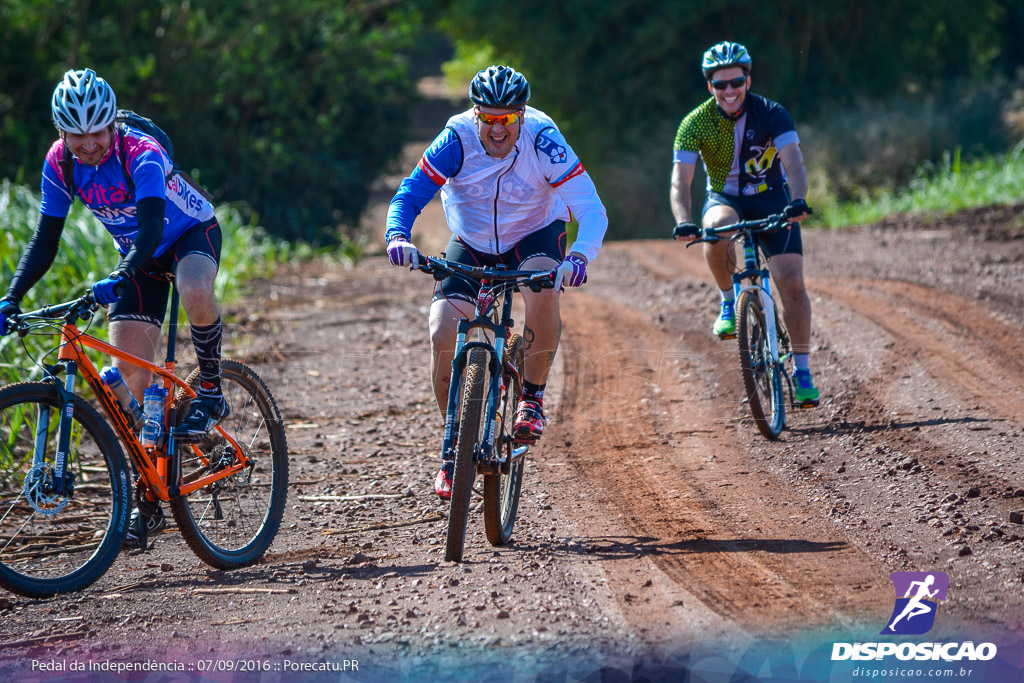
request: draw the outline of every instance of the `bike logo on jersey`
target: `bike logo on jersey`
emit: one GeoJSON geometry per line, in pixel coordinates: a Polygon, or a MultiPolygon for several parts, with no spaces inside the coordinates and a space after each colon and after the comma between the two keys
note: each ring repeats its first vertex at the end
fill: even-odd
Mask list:
{"type": "Polygon", "coordinates": [[[916,635],[924,634],[932,628],[937,610],[937,602],[946,599],[949,583],[948,575],[942,572],[895,572],[890,575],[894,585],[896,598],[893,612],[881,634],[916,635]]]}
{"type": "Polygon", "coordinates": [[[777,154],[777,150],[773,143],[765,147],[759,147],[753,146],[750,150],[753,156],[745,163],[744,168],[745,172],[752,177],[759,180],[763,178],[772,166],[777,154]]]}
{"type": "Polygon", "coordinates": [[[536,145],[538,150],[548,155],[551,163],[566,163],[568,158],[565,146],[557,144],[555,141],[542,134],[538,136],[536,145]]]}
{"type": "Polygon", "coordinates": [[[117,226],[126,224],[128,220],[135,217],[136,209],[134,206],[121,207],[106,206],[102,207],[90,207],[91,210],[98,219],[105,224],[117,226]]]}

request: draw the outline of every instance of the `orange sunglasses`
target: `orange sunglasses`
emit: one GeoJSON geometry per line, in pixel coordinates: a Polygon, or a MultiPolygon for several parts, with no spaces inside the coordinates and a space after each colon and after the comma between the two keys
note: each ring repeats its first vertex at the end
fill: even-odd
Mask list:
{"type": "Polygon", "coordinates": [[[503,115],[494,115],[485,113],[480,111],[479,107],[475,107],[476,113],[481,122],[485,125],[492,126],[498,124],[504,126],[508,126],[519,120],[522,114],[523,109],[503,115]]]}

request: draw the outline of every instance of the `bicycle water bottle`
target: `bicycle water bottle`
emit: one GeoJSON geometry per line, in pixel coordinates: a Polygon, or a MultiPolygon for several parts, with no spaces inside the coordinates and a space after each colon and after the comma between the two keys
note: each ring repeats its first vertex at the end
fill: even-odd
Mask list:
{"type": "Polygon", "coordinates": [[[145,416],[143,410],[127,386],[119,369],[115,367],[105,366],[100,373],[100,377],[104,384],[110,389],[117,399],[133,430],[137,430],[141,428],[145,420],[145,416]]]}
{"type": "Polygon", "coordinates": [[[159,442],[163,432],[164,406],[166,390],[155,383],[145,390],[143,406],[146,421],[140,436],[140,443],[146,447],[155,447],[159,442]]]}

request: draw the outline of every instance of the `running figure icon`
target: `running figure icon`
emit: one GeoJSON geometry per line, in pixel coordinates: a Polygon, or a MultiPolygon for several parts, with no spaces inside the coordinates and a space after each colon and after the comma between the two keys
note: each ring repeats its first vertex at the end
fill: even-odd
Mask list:
{"type": "Polygon", "coordinates": [[[895,631],[895,625],[902,619],[906,617],[908,621],[914,617],[933,611],[933,607],[921,602],[924,597],[933,598],[938,594],[938,589],[929,592],[929,587],[933,585],[935,580],[934,575],[929,574],[924,581],[916,581],[911,583],[908,591],[904,598],[911,597],[909,601],[899,616],[890,623],[888,627],[889,630],[895,631]],[[910,593],[913,591],[915,586],[918,586],[916,595],[910,597],[910,593]]]}
{"type": "Polygon", "coordinates": [[[937,602],[946,599],[949,583],[948,575],[941,572],[896,572],[891,575],[897,596],[891,618],[882,634],[920,635],[928,631],[933,626],[937,610],[937,602]]]}

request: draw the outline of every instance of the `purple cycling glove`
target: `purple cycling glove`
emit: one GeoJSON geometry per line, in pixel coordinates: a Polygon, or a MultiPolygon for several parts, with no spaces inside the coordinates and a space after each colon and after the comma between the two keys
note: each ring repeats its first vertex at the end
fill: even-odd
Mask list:
{"type": "Polygon", "coordinates": [[[419,253],[414,244],[407,240],[399,237],[391,240],[388,244],[387,251],[390,264],[396,266],[417,266],[419,253]]]}
{"type": "Polygon", "coordinates": [[[570,254],[561,264],[557,270],[554,287],[557,292],[563,285],[571,287],[579,287],[586,281],[587,261],[581,256],[574,254],[570,254]]]}

